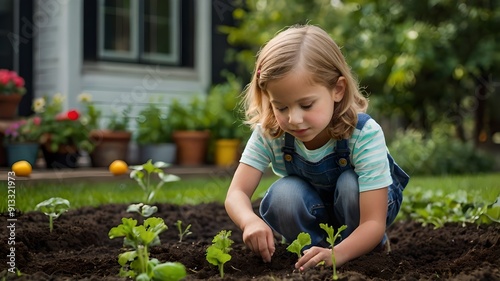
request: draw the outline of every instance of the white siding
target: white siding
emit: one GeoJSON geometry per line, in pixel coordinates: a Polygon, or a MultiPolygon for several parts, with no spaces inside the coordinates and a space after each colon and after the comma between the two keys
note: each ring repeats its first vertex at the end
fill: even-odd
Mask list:
{"type": "MultiPolygon", "coordinates": [[[[142,65],[96,62],[84,62],[82,53],[83,43],[83,0],[34,0],[35,18],[40,17],[37,27],[34,49],[34,85],[36,97],[53,94],[59,92],[67,96],[65,105],[66,109],[78,106],[77,97],[80,93],[85,92],[92,94],[97,107],[102,110],[104,116],[109,116],[113,110],[125,108],[126,104],[133,104],[131,119],[135,117],[141,109],[151,102],[157,102],[161,97],[161,103],[168,104],[174,98],[187,99],[193,95],[205,95],[210,87],[211,67],[210,49],[211,43],[211,1],[201,0],[195,0],[196,7],[195,64],[193,69],[163,67],[142,65]]],[[[131,128],[135,127],[135,122],[131,122],[131,128]]]]}
{"type": "Polygon", "coordinates": [[[54,4],[63,5],[59,2],[55,1],[34,1],[34,20],[33,24],[35,33],[34,47],[34,82],[35,96],[38,97],[55,92],[57,87],[58,66],[60,46],[58,43],[59,35],[58,22],[60,22],[61,16],[61,9],[55,9],[49,10],[43,9],[45,2],[52,2],[53,6],[54,4]]]}

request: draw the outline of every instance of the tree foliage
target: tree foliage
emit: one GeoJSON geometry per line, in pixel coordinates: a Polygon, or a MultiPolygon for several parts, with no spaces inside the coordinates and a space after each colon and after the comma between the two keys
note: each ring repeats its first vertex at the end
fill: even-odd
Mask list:
{"type": "Polygon", "coordinates": [[[325,29],[341,47],[348,62],[380,114],[400,116],[405,127],[413,127],[430,131],[433,123],[443,121],[453,122],[459,130],[463,130],[464,120],[479,116],[476,112],[484,103],[491,116],[495,114],[491,105],[496,96],[493,85],[500,72],[500,33],[496,30],[500,25],[500,0],[460,1],[442,0],[412,0],[406,1],[386,0],[382,1],[370,0],[351,1],[329,0],[247,0],[233,3],[232,15],[237,22],[236,26],[219,26],[220,30],[228,35],[228,42],[236,48],[228,55],[243,66],[239,71],[248,78],[253,68],[256,54],[260,47],[279,31],[288,26],[306,23],[317,25],[325,29]]]}

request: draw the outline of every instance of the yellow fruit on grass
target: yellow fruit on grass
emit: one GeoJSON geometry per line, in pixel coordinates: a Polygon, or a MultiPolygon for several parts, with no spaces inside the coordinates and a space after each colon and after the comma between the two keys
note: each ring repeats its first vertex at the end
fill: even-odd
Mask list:
{"type": "Polygon", "coordinates": [[[29,162],[24,160],[21,160],[14,163],[11,168],[14,173],[15,171],[15,175],[18,176],[22,176],[26,177],[30,175],[32,171],[32,167],[30,163],[29,162]]]}
{"type": "Polygon", "coordinates": [[[116,175],[120,175],[124,174],[128,172],[128,166],[126,162],[122,160],[114,160],[109,166],[109,170],[112,174],[116,175]]]}

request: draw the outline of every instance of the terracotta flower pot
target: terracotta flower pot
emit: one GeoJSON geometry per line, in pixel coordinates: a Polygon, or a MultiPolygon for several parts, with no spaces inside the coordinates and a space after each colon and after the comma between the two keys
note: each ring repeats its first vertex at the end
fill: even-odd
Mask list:
{"type": "Polygon", "coordinates": [[[97,167],[107,167],[115,160],[120,160],[127,161],[129,144],[132,135],[131,132],[125,131],[96,130],[94,130],[90,133],[91,142],[96,146],[90,155],[92,166],[97,167]]]}
{"type": "Polygon", "coordinates": [[[22,95],[18,94],[12,94],[10,95],[0,95],[0,119],[14,119],[17,115],[18,106],[22,98],[22,95]]]}
{"type": "Polygon", "coordinates": [[[174,131],[173,134],[173,139],[177,147],[177,163],[180,165],[196,166],[205,164],[208,147],[208,143],[210,135],[210,131],[174,131]]]}

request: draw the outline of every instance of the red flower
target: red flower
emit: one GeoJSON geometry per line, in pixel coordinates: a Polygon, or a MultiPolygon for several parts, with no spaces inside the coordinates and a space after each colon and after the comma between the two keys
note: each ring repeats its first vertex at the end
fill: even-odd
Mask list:
{"type": "Polygon", "coordinates": [[[76,110],[69,110],[67,113],[67,118],[71,120],[76,120],[78,119],[80,115],[78,111],[76,110]]]}

